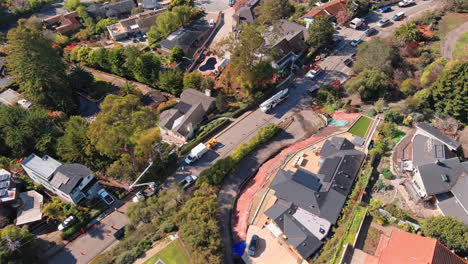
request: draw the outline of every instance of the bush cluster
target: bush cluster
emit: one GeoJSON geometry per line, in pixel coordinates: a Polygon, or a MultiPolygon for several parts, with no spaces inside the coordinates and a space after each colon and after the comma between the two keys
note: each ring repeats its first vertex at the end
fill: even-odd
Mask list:
{"type": "Polygon", "coordinates": [[[243,158],[257,147],[262,144],[266,142],[274,136],[280,129],[276,124],[270,124],[266,126],[261,128],[254,137],[235,148],[229,156],[223,159],[218,160],[212,167],[202,171],[196,185],[200,185],[204,183],[208,183],[210,185],[217,185],[221,184],[225,176],[232,171],[243,158]]]}

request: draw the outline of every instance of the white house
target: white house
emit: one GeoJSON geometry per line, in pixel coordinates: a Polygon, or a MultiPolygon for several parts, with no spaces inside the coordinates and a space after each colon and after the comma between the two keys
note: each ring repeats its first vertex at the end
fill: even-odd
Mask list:
{"type": "Polygon", "coordinates": [[[78,164],[63,164],[47,155],[41,158],[34,154],[32,154],[25,160],[21,164],[28,175],[33,181],[59,196],[64,200],[74,204],[78,203],[85,198],[90,199],[97,196],[97,192],[102,188],[94,177],[94,173],[84,165],[78,164]]]}

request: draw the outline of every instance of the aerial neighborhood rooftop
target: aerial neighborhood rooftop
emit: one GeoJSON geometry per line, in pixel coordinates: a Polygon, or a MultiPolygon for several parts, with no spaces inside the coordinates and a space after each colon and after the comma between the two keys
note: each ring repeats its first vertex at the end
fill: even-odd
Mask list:
{"type": "Polygon", "coordinates": [[[408,0],[332,0],[310,1],[278,0],[82,0],[32,0],[24,1],[3,1],[0,7],[0,263],[97,264],[135,263],[140,264],[235,264],[468,264],[468,104],[467,83],[468,61],[468,18],[466,1],[408,0]]]}

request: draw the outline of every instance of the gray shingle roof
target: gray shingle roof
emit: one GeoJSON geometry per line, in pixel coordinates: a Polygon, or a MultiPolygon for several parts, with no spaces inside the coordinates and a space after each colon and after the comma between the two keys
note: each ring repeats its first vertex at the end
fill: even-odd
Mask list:
{"type": "Polygon", "coordinates": [[[457,149],[460,147],[460,143],[459,143],[441,132],[436,128],[426,123],[418,123],[417,122],[416,127],[430,134],[448,146],[453,149],[457,149]]]}
{"type": "Polygon", "coordinates": [[[194,126],[198,125],[203,119],[207,112],[210,110],[214,103],[215,99],[211,97],[207,96],[203,93],[193,89],[185,89],[180,97],[180,100],[174,108],[165,111],[161,113],[159,126],[160,126],[178,133],[183,136],[187,136],[188,131],[188,125],[191,124],[194,126]]]}
{"type": "MultiPolygon", "coordinates": [[[[447,216],[451,216],[455,217],[466,225],[468,225],[468,214],[462,206],[455,196],[454,196],[449,193],[446,193],[442,194],[436,195],[436,197],[438,201],[437,205],[446,217],[447,216]]],[[[466,188],[465,191],[467,190],[466,188]]]]}
{"type": "Polygon", "coordinates": [[[320,152],[320,156],[325,158],[333,155],[338,152],[342,150],[349,150],[354,149],[354,145],[350,141],[345,138],[339,137],[334,137],[330,140],[327,140],[323,145],[320,152]]]}
{"type": "Polygon", "coordinates": [[[464,172],[468,172],[468,162],[461,163],[457,157],[455,157],[450,159],[423,165],[417,167],[420,174],[425,188],[428,195],[433,195],[443,193],[450,191],[455,184],[459,176],[464,172]],[[446,182],[444,178],[448,179],[446,182]]]}
{"type": "Polygon", "coordinates": [[[121,14],[131,13],[131,11],[136,5],[134,1],[132,0],[122,0],[122,1],[111,3],[104,4],[98,3],[93,4],[86,8],[86,10],[91,16],[96,17],[100,17],[104,18],[111,17],[117,17],[123,15],[121,14]]]}
{"type": "Polygon", "coordinates": [[[417,134],[413,139],[413,165],[418,166],[426,164],[433,163],[438,160],[443,160],[452,158],[457,156],[451,151],[445,144],[438,140],[427,137],[423,135],[417,134]]]}
{"type": "Polygon", "coordinates": [[[161,48],[167,51],[171,51],[175,46],[179,46],[183,50],[185,55],[191,57],[193,55],[197,48],[201,46],[201,45],[213,28],[204,22],[199,21],[193,23],[189,26],[185,28],[177,30],[161,41],[160,42],[161,48]]]}
{"type": "Polygon", "coordinates": [[[294,214],[295,210],[292,210],[285,212],[281,215],[273,220],[278,227],[282,230],[284,234],[287,238],[287,243],[294,247],[303,258],[307,259],[322,246],[323,242],[316,237],[308,230],[297,221],[292,215],[294,214]]]}
{"type": "Polygon", "coordinates": [[[78,186],[82,179],[93,173],[90,169],[83,165],[79,164],[65,164],[59,167],[58,167],[54,174],[54,175],[50,181],[53,182],[56,177],[65,177],[69,179],[59,185],[58,188],[65,193],[70,194],[73,189],[78,186]]]}

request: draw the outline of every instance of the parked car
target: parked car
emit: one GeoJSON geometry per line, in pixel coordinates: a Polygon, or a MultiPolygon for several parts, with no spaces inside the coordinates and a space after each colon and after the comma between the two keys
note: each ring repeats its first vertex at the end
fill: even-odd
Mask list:
{"type": "Polygon", "coordinates": [[[401,7],[407,7],[415,4],[414,0],[404,0],[402,1],[401,1],[397,4],[401,7]]]}
{"type": "Polygon", "coordinates": [[[401,20],[405,17],[405,13],[404,12],[400,12],[396,14],[392,17],[392,20],[397,21],[401,20]]]}
{"type": "Polygon", "coordinates": [[[198,178],[199,177],[193,174],[188,176],[187,176],[182,180],[179,182],[179,186],[184,190],[188,189],[191,185],[195,183],[195,182],[198,178]]]}
{"type": "Polygon", "coordinates": [[[257,235],[253,235],[250,241],[248,249],[248,255],[251,256],[255,256],[256,250],[257,250],[258,242],[259,237],[257,235]]]}
{"type": "Polygon", "coordinates": [[[360,44],[362,41],[362,37],[359,37],[351,41],[350,45],[354,47],[357,47],[359,43],[360,44]]]}
{"type": "Polygon", "coordinates": [[[119,240],[123,238],[125,234],[125,230],[126,226],[125,226],[121,228],[114,233],[114,237],[119,240]]]}
{"type": "Polygon", "coordinates": [[[373,28],[368,28],[370,29],[366,30],[367,31],[363,33],[367,35],[366,36],[370,37],[371,36],[377,34],[378,30],[377,32],[377,29],[373,28]]]}
{"type": "Polygon", "coordinates": [[[344,62],[344,64],[348,67],[352,67],[353,64],[353,60],[351,58],[347,58],[344,62]]]}
{"type": "Polygon", "coordinates": [[[59,224],[58,229],[60,231],[62,231],[66,229],[76,222],[77,219],[72,215],[68,217],[63,221],[63,222],[59,224]]]}
{"type": "Polygon", "coordinates": [[[114,200],[105,189],[102,189],[98,191],[98,196],[108,205],[110,205],[114,203],[114,200]]]}
{"type": "Polygon", "coordinates": [[[323,70],[319,68],[321,67],[319,67],[318,66],[314,68],[308,72],[307,71],[306,77],[312,80],[316,78],[322,71],[323,70]]]}
{"type": "Polygon", "coordinates": [[[377,24],[379,27],[383,27],[389,24],[390,22],[390,20],[386,18],[381,19],[380,22],[379,20],[377,24]]]}
{"type": "Polygon", "coordinates": [[[335,35],[334,37],[333,35],[332,41],[334,45],[338,44],[345,39],[344,38],[343,36],[335,35]]]}
{"type": "Polygon", "coordinates": [[[385,6],[381,8],[380,7],[380,12],[385,13],[393,11],[392,10],[391,6],[385,6]]]}

